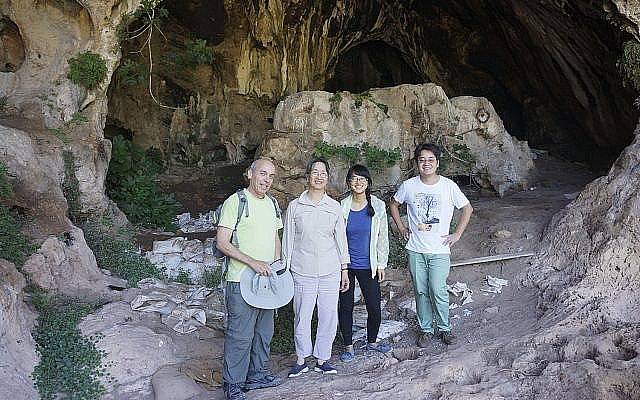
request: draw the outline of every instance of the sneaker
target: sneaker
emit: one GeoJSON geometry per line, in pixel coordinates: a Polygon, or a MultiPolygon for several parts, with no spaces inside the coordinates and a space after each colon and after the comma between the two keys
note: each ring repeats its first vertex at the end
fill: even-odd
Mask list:
{"type": "Polygon", "coordinates": [[[300,365],[296,363],[294,366],[292,366],[289,372],[288,377],[291,378],[297,377],[309,371],[309,368],[306,363],[300,365]]]}
{"type": "Polygon", "coordinates": [[[343,362],[351,362],[354,358],[355,354],[353,352],[345,351],[340,355],[340,360],[343,362]]]}
{"type": "Polygon", "coordinates": [[[327,362],[325,362],[321,365],[317,364],[314,370],[317,372],[319,372],[323,374],[337,374],[337,370],[333,367],[327,362]]]}
{"type": "Polygon", "coordinates": [[[429,343],[432,339],[435,333],[431,332],[423,332],[418,340],[417,345],[422,348],[428,347],[429,343]]]}
{"type": "Polygon", "coordinates": [[[230,384],[224,381],[223,388],[226,400],[248,400],[245,394],[242,390],[240,384],[230,384]]]}
{"type": "Polygon", "coordinates": [[[392,348],[388,343],[382,342],[378,342],[380,343],[374,344],[368,343],[366,346],[366,350],[369,351],[377,351],[384,354],[389,352],[393,349],[392,348]]]}
{"type": "Polygon", "coordinates": [[[259,389],[273,387],[277,386],[283,383],[284,379],[279,376],[270,373],[266,373],[262,378],[248,380],[245,384],[244,390],[246,391],[259,389]]]}
{"type": "Polygon", "coordinates": [[[449,331],[441,331],[439,337],[440,335],[440,339],[444,344],[449,345],[454,345],[456,342],[456,336],[454,335],[449,331]]]}

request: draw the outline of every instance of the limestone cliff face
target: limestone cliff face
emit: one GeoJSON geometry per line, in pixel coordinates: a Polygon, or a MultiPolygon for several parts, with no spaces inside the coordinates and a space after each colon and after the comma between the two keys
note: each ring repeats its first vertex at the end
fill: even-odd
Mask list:
{"type": "Polygon", "coordinates": [[[11,173],[18,176],[17,193],[23,207],[33,211],[48,214],[47,206],[54,205],[59,219],[63,219],[65,199],[58,187],[64,176],[61,154],[65,149],[73,155],[74,163],[73,171],[79,182],[81,208],[83,212],[103,212],[109,207],[109,201],[104,192],[104,180],[110,156],[110,143],[104,140],[103,131],[107,109],[106,91],[113,71],[120,57],[116,36],[116,28],[122,15],[137,8],[139,1],[117,1],[103,0],[84,3],[69,1],[33,1],[12,0],[0,2],[0,12],[4,19],[17,27],[20,36],[13,39],[23,46],[24,60],[9,71],[0,72],[0,88],[5,104],[0,120],[0,135],[3,149],[0,160],[7,164],[11,173]],[[87,50],[100,54],[106,62],[108,77],[94,89],[88,91],[67,79],[68,65],[67,60],[87,50]],[[52,183],[30,178],[21,166],[27,164],[31,168],[47,159],[59,160],[39,173],[50,176],[52,183]],[[24,148],[32,148],[30,159],[23,159],[24,148]],[[72,121],[79,112],[83,116],[81,124],[72,121]]]}
{"type": "MultiPolygon", "coordinates": [[[[597,166],[607,165],[630,140],[636,114],[632,107],[633,93],[621,86],[615,65],[625,33],[619,27],[637,36],[633,21],[635,10],[626,2],[611,2],[602,7],[582,0],[559,3],[516,1],[501,5],[488,1],[423,1],[403,2],[384,0],[302,2],[289,0],[228,2],[167,2],[173,20],[167,28],[168,42],[159,36],[156,53],[185,46],[188,36],[206,38],[211,48],[220,56],[216,66],[199,66],[190,72],[193,76],[159,67],[159,88],[176,85],[186,98],[200,95],[211,105],[210,116],[220,122],[209,131],[225,145],[229,160],[237,162],[252,155],[259,142],[255,137],[265,133],[266,123],[280,98],[302,90],[326,90],[328,82],[346,74],[340,81],[347,85],[350,77],[359,71],[344,71],[344,63],[348,53],[373,41],[383,43],[397,50],[403,62],[411,68],[422,82],[433,82],[444,88],[448,96],[472,95],[486,97],[492,102],[510,133],[537,146],[550,146],[572,157],[588,161],[597,166]],[[249,99],[242,106],[247,117],[241,122],[232,114],[242,111],[229,105],[237,102],[238,97],[249,99]],[[243,123],[249,129],[234,129],[237,122],[243,123]]],[[[168,123],[153,122],[147,129],[137,126],[134,112],[124,104],[112,110],[115,123],[132,131],[142,144],[152,142],[170,151],[163,143],[168,143],[175,134],[168,123]]],[[[143,93],[130,96],[136,103],[152,105],[143,93]]],[[[127,93],[115,90],[110,97],[116,106],[127,93]]],[[[349,87],[336,87],[335,90],[353,90],[349,87]]],[[[164,110],[166,120],[173,118],[164,110]]]]}

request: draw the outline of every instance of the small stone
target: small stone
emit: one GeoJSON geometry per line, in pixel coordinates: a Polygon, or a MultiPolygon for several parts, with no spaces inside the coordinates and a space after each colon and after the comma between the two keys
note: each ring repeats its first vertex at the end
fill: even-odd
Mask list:
{"type": "Polygon", "coordinates": [[[506,239],[511,237],[513,233],[507,230],[498,230],[493,234],[494,238],[501,239],[506,239]]]}

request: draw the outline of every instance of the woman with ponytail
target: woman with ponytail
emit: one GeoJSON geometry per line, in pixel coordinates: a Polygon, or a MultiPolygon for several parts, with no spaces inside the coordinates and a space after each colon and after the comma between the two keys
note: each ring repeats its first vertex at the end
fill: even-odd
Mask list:
{"type": "Polygon", "coordinates": [[[345,351],[341,354],[340,359],[345,362],[352,361],[355,355],[352,339],[352,334],[355,278],[357,279],[363,295],[368,315],[367,320],[367,343],[363,348],[384,353],[391,351],[391,346],[383,342],[378,342],[377,337],[381,321],[381,299],[380,284],[384,279],[389,253],[388,226],[385,202],[370,194],[372,180],[368,169],[362,165],[354,165],[349,170],[346,177],[347,185],[350,189],[350,193],[341,203],[345,220],[350,262],[348,269],[349,286],[347,291],[340,293],[339,302],[339,323],[345,347],[345,351]]]}

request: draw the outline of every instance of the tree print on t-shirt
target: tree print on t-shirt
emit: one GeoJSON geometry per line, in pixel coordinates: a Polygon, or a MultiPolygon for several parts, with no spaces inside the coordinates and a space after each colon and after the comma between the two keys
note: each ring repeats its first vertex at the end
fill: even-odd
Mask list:
{"type": "Polygon", "coordinates": [[[440,195],[438,194],[416,193],[414,205],[415,203],[418,220],[418,231],[431,231],[433,224],[438,224],[440,221],[440,214],[441,202],[440,195]]]}

